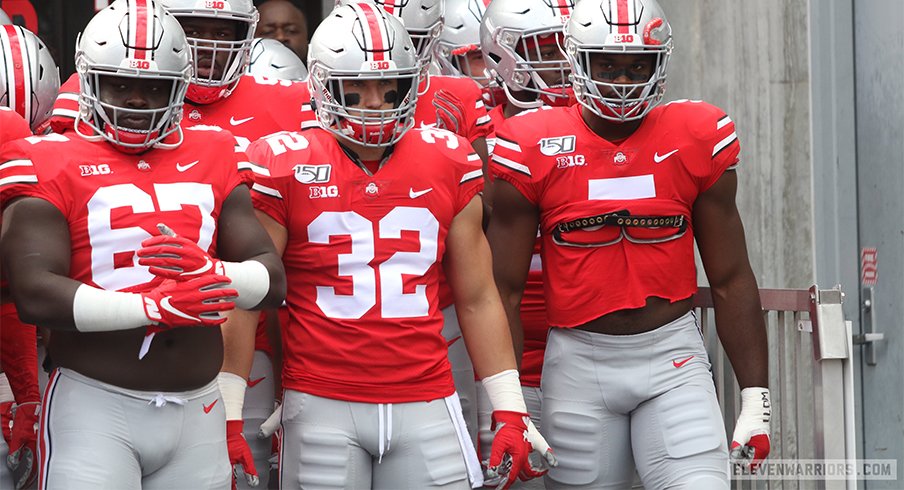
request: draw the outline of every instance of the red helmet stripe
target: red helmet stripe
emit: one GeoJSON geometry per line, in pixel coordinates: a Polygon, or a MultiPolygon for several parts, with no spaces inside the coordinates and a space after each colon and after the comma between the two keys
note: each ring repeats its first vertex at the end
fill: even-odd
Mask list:
{"type": "Polygon", "coordinates": [[[149,11],[148,0],[134,0],[130,7],[131,12],[134,22],[130,19],[130,30],[133,34],[131,37],[130,42],[133,57],[139,59],[146,59],[148,52],[152,46],[150,45],[148,37],[152,29],[149,25],[152,21],[153,16],[149,11]]]}
{"type": "Polygon", "coordinates": [[[371,56],[374,61],[381,61],[385,59],[385,51],[388,47],[384,37],[380,23],[382,19],[378,14],[374,5],[361,3],[359,5],[367,23],[367,29],[369,32],[371,40],[371,56]]]}
{"type": "Polygon", "coordinates": [[[617,0],[617,15],[618,33],[629,33],[629,4],[628,6],[629,0],[617,0]]]}
{"type": "Polygon", "coordinates": [[[395,10],[396,6],[394,1],[391,0],[387,2],[376,2],[381,4],[383,8],[388,14],[392,15],[396,15],[395,10]]]}
{"type": "Polygon", "coordinates": [[[562,16],[570,16],[572,12],[571,4],[571,0],[556,0],[556,5],[559,9],[559,14],[562,16]]]}
{"type": "Polygon", "coordinates": [[[3,33],[8,52],[3,54],[10,62],[6,68],[10,107],[30,122],[31,121],[30,102],[26,96],[26,89],[25,84],[31,79],[27,72],[30,68],[25,60],[28,56],[23,56],[25,47],[21,40],[19,28],[13,25],[2,26],[4,30],[3,33]]]}

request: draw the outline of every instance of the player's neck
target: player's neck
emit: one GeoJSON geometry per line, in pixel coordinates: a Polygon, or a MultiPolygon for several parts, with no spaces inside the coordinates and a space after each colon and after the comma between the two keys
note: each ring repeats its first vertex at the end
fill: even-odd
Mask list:
{"type": "Polygon", "coordinates": [[[342,144],[359,159],[363,161],[377,161],[381,160],[386,150],[384,147],[380,147],[366,146],[346,141],[342,144]]]}
{"type": "Polygon", "coordinates": [[[586,107],[582,107],[581,110],[582,117],[586,124],[594,133],[608,141],[618,144],[631,136],[639,128],[643,121],[643,119],[632,121],[621,122],[609,121],[598,116],[589,111],[586,107]]]}

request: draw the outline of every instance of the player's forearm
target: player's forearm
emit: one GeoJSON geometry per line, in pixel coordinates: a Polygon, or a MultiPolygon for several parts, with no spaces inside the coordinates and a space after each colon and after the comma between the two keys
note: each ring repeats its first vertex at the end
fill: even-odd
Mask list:
{"type": "MultiPolygon", "coordinates": [[[[74,314],[74,303],[76,292],[82,283],[66,277],[47,272],[32,274],[27,278],[11,280],[11,292],[17,306],[17,312],[22,321],[29,324],[38,325],[55,330],[77,330],[74,314]]],[[[138,305],[141,305],[139,297],[138,305]]]]}
{"type": "Polygon", "coordinates": [[[520,306],[523,295],[523,288],[514,288],[504,284],[497,283],[498,290],[501,297],[509,328],[516,360],[520,372],[521,359],[523,355],[524,345],[524,339],[523,328],[520,316],[520,306]]]}
{"type": "Polygon", "coordinates": [[[259,312],[236,309],[229,313],[227,320],[222,326],[222,330],[224,349],[224,359],[221,371],[232,373],[244,379],[248,378],[252,367],[259,312]]]}
{"type": "Polygon", "coordinates": [[[236,302],[241,308],[257,310],[277,307],[285,300],[286,287],[285,272],[280,258],[274,253],[265,253],[242,262],[223,262],[225,275],[232,280],[232,285],[239,293],[239,297],[236,302]]]}
{"type": "Polygon", "coordinates": [[[456,304],[456,311],[458,315],[463,338],[465,342],[474,367],[475,373],[480,379],[510,369],[516,369],[515,356],[510,333],[507,324],[505,313],[499,300],[493,294],[487,293],[484,298],[469,304],[456,304]]]}
{"type": "Polygon", "coordinates": [[[751,274],[740,274],[725,284],[712,287],[712,291],[715,309],[715,317],[719,338],[735,372],[740,387],[768,387],[768,345],[765,324],[755,279],[751,274]]]}

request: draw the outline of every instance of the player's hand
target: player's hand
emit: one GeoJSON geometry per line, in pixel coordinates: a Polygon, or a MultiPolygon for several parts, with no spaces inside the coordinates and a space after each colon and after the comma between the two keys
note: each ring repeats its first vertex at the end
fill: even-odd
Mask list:
{"type": "Polygon", "coordinates": [[[224,314],[235,307],[234,299],[239,295],[235,289],[227,288],[231,281],[226,276],[209,274],[184,281],[165,280],[153,290],[142,294],[146,317],[156,325],[149,328],[149,332],[161,331],[171,327],[209,327],[221,325],[226,319],[224,314]]]}
{"type": "Polygon", "coordinates": [[[770,451],[770,430],[771,408],[770,393],[767,388],[749,387],[741,390],[741,411],[737,420],[731,443],[730,458],[736,464],[740,464],[750,471],[756,469],[768,455],[770,451]]]}
{"type": "Polygon", "coordinates": [[[257,470],[254,464],[252,453],[243,435],[243,420],[227,420],[226,425],[227,445],[230,462],[233,466],[233,488],[235,488],[236,466],[242,466],[246,481],[249,486],[256,487],[259,483],[259,478],[257,470]]]}
{"type": "Polygon", "coordinates": [[[528,439],[528,429],[529,415],[521,412],[503,411],[498,410],[493,412],[493,421],[492,430],[496,431],[492,445],[490,457],[487,465],[485,485],[490,486],[496,486],[503,490],[507,489],[516,481],[518,476],[525,470],[529,475],[529,465],[528,461],[531,450],[531,444],[528,439]]]}
{"type": "Polygon", "coordinates": [[[217,259],[212,258],[193,241],[178,236],[168,227],[162,223],[157,225],[162,234],[145,240],[141,244],[142,248],[137,251],[139,265],[148,266],[151,273],[158,276],[170,279],[184,279],[212,273],[224,275],[222,263],[217,259]]]}
{"type": "Polygon", "coordinates": [[[29,486],[36,480],[38,467],[36,446],[39,416],[41,411],[41,405],[35,402],[18,405],[15,410],[8,455],[6,463],[13,475],[14,487],[18,490],[29,486]]]}
{"type": "Polygon", "coordinates": [[[557,459],[552,449],[530,419],[528,419],[527,430],[527,438],[532,447],[532,457],[535,452],[537,456],[528,458],[528,464],[523,468],[519,474],[519,479],[525,481],[545,475],[550,468],[558,465],[557,459]]]}
{"type": "Polygon", "coordinates": [[[272,436],[279,429],[281,421],[282,411],[282,406],[277,401],[274,411],[260,426],[258,434],[258,438],[265,439],[272,436]]]}
{"type": "Polygon", "coordinates": [[[433,102],[436,112],[437,127],[448,130],[461,136],[467,136],[462,132],[466,131],[465,122],[465,108],[463,103],[460,98],[448,90],[440,89],[434,95],[433,102]]]}

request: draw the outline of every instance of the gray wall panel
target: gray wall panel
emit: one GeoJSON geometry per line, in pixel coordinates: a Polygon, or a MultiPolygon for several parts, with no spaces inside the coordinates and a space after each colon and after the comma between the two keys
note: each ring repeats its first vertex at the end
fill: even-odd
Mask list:
{"type": "Polygon", "coordinates": [[[660,0],[672,25],[675,44],[667,95],[670,100],[684,98],[705,100],[723,108],[736,123],[742,147],[738,203],[745,223],[750,257],[761,287],[808,287],[814,281],[810,180],[809,80],[807,22],[807,2],[803,0],[660,0]]]}

